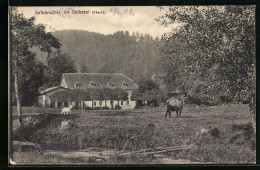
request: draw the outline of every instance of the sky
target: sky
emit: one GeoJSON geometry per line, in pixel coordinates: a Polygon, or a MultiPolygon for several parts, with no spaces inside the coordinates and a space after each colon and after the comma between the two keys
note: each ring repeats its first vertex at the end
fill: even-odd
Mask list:
{"type": "Polygon", "coordinates": [[[35,23],[38,24],[40,23],[46,25],[46,32],[51,32],[61,30],[75,29],[80,30],[87,30],[87,31],[105,34],[105,35],[112,34],[117,31],[129,31],[131,35],[133,32],[137,32],[144,34],[149,34],[155,38],[156,36],[161,37],[161,35],[165,33],[178,26],[178,24],[173,24],[168,27],[161,26],[155,19],[156,18],[163,15],[164,13],[154,6],[140,6],[136,7],[130,6],[119,7],[121,6],[111,7],[105,7],[99,6],[97,7],[18,7],[18,11],[24,14],[25,17],[28,18],[35,16],[36,18],[35,23]]]}

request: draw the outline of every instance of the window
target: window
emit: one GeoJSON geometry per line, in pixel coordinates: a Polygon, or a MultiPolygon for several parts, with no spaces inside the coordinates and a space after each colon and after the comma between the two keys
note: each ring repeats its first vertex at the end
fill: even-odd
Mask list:
{"type": "Polygon", "coordinates": [[[106,84],[109,86],[107,87],[112,87],[114,85],[111,83],[106,84]]]}
{"type": "Polygon", "coordinates": [[[80,87],[80,84],[77,82],[75,82],[74,85],[76,88],[80,87]]]}
{"type": "Polygon", "coordinates": [[[102,101],[100,99],[99,104],[101,107],[102,105],[102,101]]]}
{"type": "Polygon", "coordinates": [[[94,100],[93,105],[96,106],[96,101],[95,102],[94,100]]]}
{"type": "Polygon", "coordinates": [[[123,82],[125,83],[122,83],[122,86],[127,86],[127,83],[123,82]]]}
{"type": "Polygon", "coordinates": [[[126,101],[126,105],[129,105],[129,101],[126,101]]]}
{"type": "Polygon", "coordinates": [[[123,101],[121,101],[121,105],[123,105],[123,101]]]}

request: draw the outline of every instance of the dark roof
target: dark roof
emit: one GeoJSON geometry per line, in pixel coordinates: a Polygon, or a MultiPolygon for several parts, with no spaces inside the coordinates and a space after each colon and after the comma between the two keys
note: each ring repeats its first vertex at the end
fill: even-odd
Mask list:
{"type": "Polygon", "coordinates": [[[75,84],[76,83],[80,84],[79,85],[78,89],[82,89],[91,88],[90,84],[91,82],[95,84],[95,87],[106,87],[113,88],[132,89],[136,89],[138,88],[137,84],[133,82],[133,80],[121,73],[63,73],[62,75],[64,78],[67,85],[67,88],[72,89],[76,89],[75,84]],[[127,84],[127,86],[122,86],[123,82],[127,84]],[[107,86],[110,82],[112,85],[112,87],[107,86]]]}
{"type": "Polygon", "coordinates": [[[60,86],[54,86],[56,87],[51,87],[44,90],[40,91],[40,94],[45,94],[54,90],[59,89],[57,88],[67,89],[67,88],[60,86]]]}

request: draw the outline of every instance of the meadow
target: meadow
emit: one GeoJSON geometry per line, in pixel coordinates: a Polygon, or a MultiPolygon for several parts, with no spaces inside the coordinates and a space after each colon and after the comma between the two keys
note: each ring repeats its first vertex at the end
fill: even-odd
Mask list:
{"type": "MultiPolygon", "coordinates": [[[[194,163],[233,164],[250,164],[255,163],[256,158],[255,143],[255,137],[251,123],[248,105],[241,105],[201,107],[190,107],[185,106],[182,114],[182,118],[176,118],[176,113],[172,112],[172,119],[165,117],[166,108],[162,107],[128,110],[111,110],[107,111],[81,110],[73,110],[73,115],[60,115],[60,110],[43,108],[23,108],[24,115],[23,119],[28,121],[26,126],[17,129],[14,134],[14,140],[21,141],[29,141],[40,145],[41,150],[22,152],[14,151],[14,161],[18,164],[165,164],[159,157],[143,156],[136,156],[128,158],[123,158],[116,155],[112,158],[101,161],[64,158],[57,156],[47,156],[44,154],[47,150],[69,152],[78,151],[90,148],[95,148],[112,151],[116,153],[123,152],[131,152],[149,148],[168,147],[187,145],[195,145],[191,148],[161,154],[165,157],[175,160],[189,160],[185,163],[194,163]],[[67,123],[64,127],[60,127],[63,121],[67,123]],[[208,131],[202,134],[203,129],[208,131]]],[[[16,120],[16,110],[13,106],[13,116],[16,120]]]]}

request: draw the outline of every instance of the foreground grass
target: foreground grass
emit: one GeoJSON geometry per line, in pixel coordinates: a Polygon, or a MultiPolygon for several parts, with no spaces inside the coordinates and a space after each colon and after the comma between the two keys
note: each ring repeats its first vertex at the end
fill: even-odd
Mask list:
{"type": "MultiPolygon", "coordinates": [[[[162,147],[168,147],[182,145],[195,144],[197,147],[190,149],[172,152],[168,155],[176,159],[188,159],[194,161],[209,162],[226,164],[235,163],[255,163],[255,138],[250,121],[249,109],[247,105],[233,105],[224,107],[218,106],[201,108],[197,107],[189,108],[184,108],[181,119],[173,118],[165,118],[165,108],[140,109],[125,111],[74,111],[75,115],[45,115],[33,116],[32,122],[37,120],[42,123],[34,125],[29,125],[27,130],[24,128],[17,131],[15,137],[16,140],[25,140],[41,144],[43,149],[62,150],[77,150],[89,147],[96,147],[106,149],[116,149],[120,151],[133,151],[147,148],[162,147]],[[60,129],[60,123],[65,120],[71,121],[65,129],[60,129]],[[209,133],[198,135],[202,128],[210,130],[209,133]]],[[[116,158],[106,163],[127,163],[142,164],[151,162],[150,158],[136,158],[125,160],[120,160],[116,158]]],[[[32,156],[31,164],[32,162],[39,164],[47,162],[44,157],[39,163],[39,159],[33,159],[38,156],[32,156]]],[[[17,160],[22,164],[26,163],[21,159],[26,157],[21,155],[17,160]]],[[[79,160],[75,160],[69,163],[83,163],[79,160]]],[[[63,164],[62,159],[57,159],[58,163],[63,164]]],[[[48,163],[55,164],[55,158],[52,161],[48,163]]],[[[174,118],[176,113],[171,113],[174,118]]]]}
{"type": "Polygon", "coordinates": [[[14,152],[14,162],[18,165],[69,165],[96,164],[101,164],[105,165],[112,164],[116,165],[119,164],[150,164],[152,161],[154,164],[158,164],[161,162],[151,157],[143,157],[145,156],[139,157],[124,158],[120,157],[112,157],[111,159],[107,160],[101,162],[100,160],[92,159],[88,159],[70,158],[66,158],[55,155],[49,155],[47,156],[43,155],[43,152],[14,152]]]}

